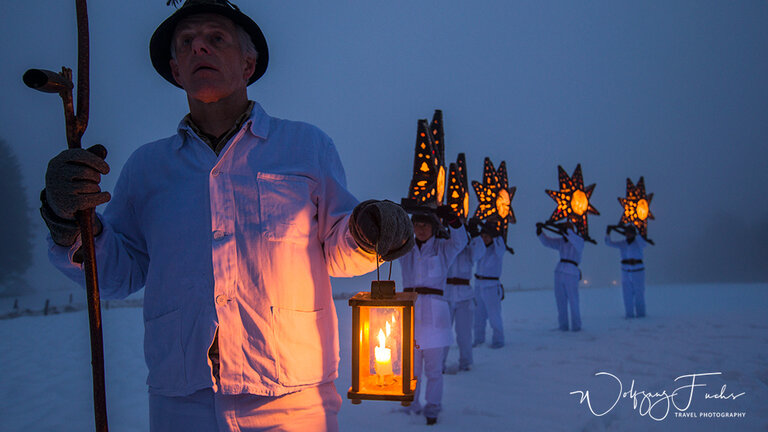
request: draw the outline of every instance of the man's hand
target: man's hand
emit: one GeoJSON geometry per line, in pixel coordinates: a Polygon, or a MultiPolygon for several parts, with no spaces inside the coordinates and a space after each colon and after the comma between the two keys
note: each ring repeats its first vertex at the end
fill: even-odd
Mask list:
{"type": "Polygon", "coordinates": [[[609,235],[611,231],[612,227],[613,226],[609,225],[606,228],[606,235],[609,235]]]}
{"type": "Polygon", "coordinates": [[[480,219],[473,217],[468,222],[468,231],[471,237],[476,237],[480,235],[481,233],[481,223],[480,219]]]}
{"type": "MultiPolygon", "coordinates": [[[[95,145],[86,150],[82,149],[69,149],[62,152],[50,161],[45,177],[46,187],[41,194],[41,214],[50,231],[53,241],[62,246],[70,246],[75,242],[79,233],[79,228],[75,220],[75,213],[80,210],[94,208],[98,205],[109,201],[111,197],[109,193],[101,191],[99,185],[102,174],[107,174],[110,169],[108,165],[104,160],[106,156],[106,149],[100,145],[95,145]]],[[[101,231],[101,224],[97,217],[94,217],[94,234],[98,235],[101,231]]]]}
{"type": "Polygon", "coordinates": [[[449,205],[442,205],[437,207],[436,212],[437,216],[442,220],[445,225],[448,225],[455,229],[455,228],[459,228],[462,224],[462,222],[458,215],[455,214],[452,209],[449,205]]]}
{"type": "Polygon", "coordinates": [[[349,225],[350,233],[358,245],[367,252],[371,253],[375,251],[386,261],[391,261],[404,255],[412,249],[414,242],[413,226],[406,212],[398,205],[390,201],[367,200],[356,206],[350,219],[349,225]]]}
{"type": "Polygon", "coordinates": [[[111,197],[109,192],[101,192],[99,185],[102,174],[107,174],[111,169],[104,160],[108,151],[101,145],[96,145],[86,149],[67,149],[49,161],[45,179],[45,187],[47,203],[56,215],[63,219],[74,220],[76,211],[94,208],[98,205],[109,201],[111,197]]]}
{"type": "Polygon", "coordinates": [[[537,222],[536,225],[536,235],[538,236],[542,234],[544,224],[540,222],[537,222]]]}

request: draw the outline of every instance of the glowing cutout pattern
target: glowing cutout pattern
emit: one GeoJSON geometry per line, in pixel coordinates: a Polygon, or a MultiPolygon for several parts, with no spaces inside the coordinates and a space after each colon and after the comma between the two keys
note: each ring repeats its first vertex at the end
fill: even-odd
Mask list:
{"type": "Polygon", "coordinates": [[[629,177],[626,180],[626,198],[619,197],[618,199],[624,210],[620,221],[620,225],[634,225],[643,238],[647,238],[647,225],[649,219],[656,219],[650,210],[650,203],[653,197],[653,193],[646,195],[644,180],[642,175],[635,186],[629,177]]]}
{"type": "Polygon", "coordinates": [[[435,207],[439,204],[438,199],[438,195],[439,181],[439,170],[437,154],[427,120],[422,119],[418,121],[413,173],[408,194],[408,201],[410,201],[416,206],[424,206],[435,207]]]}
{"type": "Polygon", "coordinates": [[[509,223],[516,223],[516,219],[511,204],[513,198],[517,187],[509,187],[505,161],[502,161],[497,171],[490,160],[487,156],[484,161],[483,180],[482,184],[474,180],[472,184],[479,202],[474,217],[484,220],[491,220],[496,222],[496,232],[501,233],[506,243],[507,229],[509,223]],[[496,218],[490,217],[497,214],[496,218]]]}
{"type": "Polygon", "coordinates": [[[403,200],[403,206],[408,210],[414,210],[420,207],[426,207],[434,209],[442,205],[446,187],[446,174],[444,156],[445,151],[442,113],[439,109],[435,111],[431,125],[426,119],[419,119],[417,127],[417,135],[414,162],[413,174],[407,198],[403,200]]]}
{"type": "Polygon", "coordinates": [[[437,184],[437,201],[438,205],[442,204],[444,196],[446,175],[445,164],[445,148],[444,137],[443,118],[441,110],[435,110],[430,128],[434,147],[438,171],[437,184]]]}
{"type": "Polygon", "coordinates": [[[582,172],[580,164],[577,164],[572,176],[568,176],[567,172],[559,165],[558,168],[560,191],[546,190],[546,193],[557,203],[557,207],[550,216],[547,222],[555,222],[565,219],[570,220],[574,225],[578,234],[585,239],[589,239],[588,228],[588,214],[592,214],[599,215],[599,213],[592,205],[589,201],[596,184],[592,184],[585,189],[583,182],[582,172]]]}
{"type": "Polygon", "coordinates": [[[468,218],[469,206],[469,197],[467,173],[464,153],[459,153],[456,162],[450,164],[449,171],[449,175],[448,188],[446,202],[451,208],[456,215],[463,219],[468,218]]]}

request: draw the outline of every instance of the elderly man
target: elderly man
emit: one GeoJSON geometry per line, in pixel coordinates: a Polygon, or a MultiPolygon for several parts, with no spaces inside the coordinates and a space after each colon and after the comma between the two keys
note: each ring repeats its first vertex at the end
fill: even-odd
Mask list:
{"type": "MultiPolygon", "coordinates": [[[[389,261],[409,251],[413,244],[412,229],[405,211],[390,202],[369,201],[359,204],[346,188],[345,176],[333,142],[315,126],[269,117],[258,103],[248,101],[246,88],[266,71],[268,56],[266,41],[258,25],[228,1],[189,0],[158,27],[150,42],[151,61],[161,76],[186,92],[190,113],[179,123],[176,135],[141,146],[124,165],[108,207],[96,220],[96,249],[102,298],[122,298],[144,287],[145,354],[148,370],[151,431],[322,431],[339,429],[336,416],[342,401],[334,387],[339,358],[338,329],[329,276],[350,276],[366,273],[376,267],[376,254],[389,261]]],[[[80,244],[73,213],[110,200],[110,193],[99,190],[100,175],[109,172],[104,147],[96,146],[86,150],[66,150],[49,162],[41,212],[50,230],[50,254],[52,262],[75,281],[84,279],[77,254],[80,244]]]]}
{"type": "Polygon", "coordinates": [[[400,259],[404,290],[418,293],[414,314],[415,339],[414,362],[414,375],[417,379],[414,401],[408,409],[409,413],[424,413],[428,425],[434,425],[442,408],[441,404],[443,388],[443,361],[446,349],[452,342],[449,302],[443,297],[449,267],[457,256],[467,245],[467,236],[465,228],[457,216],[449,212],[445,216],[450,227],[450,239],[437,238],[436,234],[440,224],[435,214],[414,214],[412,218],[416,246],[400,259]],[[420,400],[420,390],[424,383],[426,404],[422,407],[420,400]]]}
{"type": "Polygon", "coordinates": [[[554,290],[558,314],[558,325],[560,330],[569,331],[568,312],[570,307],[571,325],[570,330],[576,332],[581,330],[581,320],[578,287],[578,283],[581,278],[581,272],[578,266],[581,260],[585,241],[576,232],[570,222],[566,222],[564,233],[560,237],[552,238],[543,233],[544,224],[537,223],[536,228],[537,236],[544,246],[558,250],[560,259],[555,269],[554,284],[554,290]]]}

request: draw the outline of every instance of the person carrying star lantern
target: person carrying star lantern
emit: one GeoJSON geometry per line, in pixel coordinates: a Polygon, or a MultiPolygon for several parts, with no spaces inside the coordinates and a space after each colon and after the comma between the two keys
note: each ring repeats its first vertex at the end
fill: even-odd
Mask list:
{"type": "Polygon", "coordinates": [[[636,186],[628,177],[626,183],[626,197],[618,199],[623,208],[622,216],[618,225],[610,225],[606,228],[605,245],[619,249],[621,257],[622,287],[625,315],[627,319],[645,317],[646,313],[645,294],[645,266],[643,262],[643,251],[646,246],[653,243],[647,236],[647,219],[655,219],[649,208],[653,194],[646,195],[644,180],[641,176],[636,186]],[[625,239],[616,241],[611,239],[611,230],[623,235],[625,239]]]}
{"type": "Polygon", "coordinates": [[[139,147],[125,164],[112,194],[99,189],[100,176],[109,173],[103,146],[65,150],[48,163],[40,212],[50,231],[49,252],[52,263],[73,280],[83,283],[82,266],[78,259],[80,240],[73,213],[110,201],[95,221],[95,241],[102,298],[122,298],[144,287],[145,356],[148,369],[150,431],[337,431],[341,399],[333,383],[338,374],[339,350],[337,318],[331,293],[330,276],[355,276],[375,270],[378,256],[391,261],[408,252],[413,245],[413,230],[407,215],[398,205],[383,200],[359,203],[347,189],[344,171],[332,140],[313,125],[270,117],[259,104],[248,99],[247,88],[266,72],[269,57],[266,40],[258,25],[231,2],[223,0],[188,0],[157,27],[150,41],[150,58],[160,76],[186,93],[190,113],[181,120],[174,135],[139,147]]]}
{"type": "Polygon", "coordinates": [[[475,272],[475,296],[476,308],[474,322],[474,348],[485,343],[487,326],[491,325],[492,333],[490,348],[499,349],[505,345],[501,303],[504,298],[504,288],[500,281],[505,250],[514,253],[512,249],[506,246],[508,224],[517,222],[511,204],[516,188],[508,186],[506,162],[502,161],[497,170],[488,156],[484,160],[483,182],[473,181],[472,184],[478,200],[478,206],[471,222],[473,226],[472,232],[476,235],[471,244],[479,244],[480,249],[475,272]]]}
{"type": "Polygon", "coordinates": [[[557,203],[557,207],[546,223],[536,223],[536,235],[544,246],[558,250],[560,258],[554,273],[554,290],[557,308],[558,328],[563,331],[579,332],[582,328],[579,299],[578,284],[581,278],[580,264],[585,241],[595,242],[589,237],[587,219],[588,213],[599,214],[589,201],[595,186],[593,184],[584,189],[581,167],[578,163],[572,177],[568,175],[562,167],[558,166],[560,191],[545,190],[547,194],[557,203]],[[551,237],[543,233],[545,229],[557,233],[557,237],[551,237]],[[565,219],[561,224],[556,222],[565,219]],[[570,311],[570,328],[569,325],[569,309],[570,311]]]}
{"type": "MultiPolygon", "coordinates": [[[[468,239],[463,219],[452,205],[444,205],[445,185],[445,169],[442,112],[436,109],[431,126],[426,119],[418,120],[413,173],[407,198],[402,199],[403,207],[412,215],[413,229],[416,246],[399,259],[401,267],[404,290],[419,293],[414,308],[414,375],[417,379],[413,403],[404,410],[409,414],[420,414],[425,416],[427,425],[435,425],[442,408],[443,380],[443,367],[446,351],[452,342],[451,323],[451,312],[445,294],[449,268],[459,254],[467,245],[468,239]],[[420,401],[421,388],[425,388],[425,404],[420,401]]],[[[456,176],[451,184],[456,185],[456,176]]]]}

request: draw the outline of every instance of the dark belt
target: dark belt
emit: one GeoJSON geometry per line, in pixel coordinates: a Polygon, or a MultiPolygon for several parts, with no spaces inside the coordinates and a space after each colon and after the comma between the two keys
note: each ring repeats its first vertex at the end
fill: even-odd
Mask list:
{"type": "Polygon", "coordinates": [[[446,281],[447,284],[458,285],[469,285],[470,283],[471,282],[467,279],[457,278],[447,278],[446,281]]]}
{"type": "Polygon", "coordinates": [[[483,276],[476,274],[475,273],[475,278],[479,280],[499,280],[499,277],[491,277],[483,276]]]}
{"type": "Polygon", "coordinates": [[[642,264],[644,262],[640,259],[624,259],[626,260],[621,260],[621,264],[632,265],[642,264]]]}
{"type": "Polygon", "coordinates": [[[578,267],[578,263],[572,260],[566,259],[560,259],[560,262],[573,264],[573,265],[578,267]]]}
{"type": "Polygon", "coordinates": [[[443,294],[443,290],[425,287],[412,287],[410,288],[406,288],[405,287],[404,292],[415,292],[419,294],[425,294],[438,295],[442,296],[443,294]]]}

